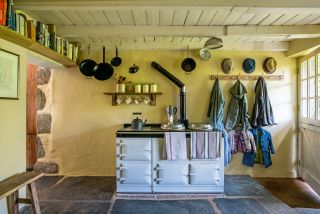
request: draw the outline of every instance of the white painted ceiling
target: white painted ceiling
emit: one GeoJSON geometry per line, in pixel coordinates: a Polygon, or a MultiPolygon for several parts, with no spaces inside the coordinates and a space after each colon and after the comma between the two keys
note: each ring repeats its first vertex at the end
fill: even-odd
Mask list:
{"type": "Polygon", "coordinates": [[[16,0],[15,3],[17,8],[22,10],[32,17],[45,23],[57,25],[57,32],[58,36],[64,37],[71,41],[81,42],[83,47],[89,44],[99,47],[103,44],[110,48],[116,46],[128,49],[179,49],[188,47],[193,48],[201,48],[206,40],[212,36],[216,36],[223,39],[225,49],[269,50],[280,51],[288,50],[289,41],[299,38],[320,38],[320,0],[303,1],[291,0],[271,0],[267,1],[253,0],[207,0],[161,1],[149,0],[141,1],[137,0],[117,1],[102,0],[98,1],[88,1],[69,0],[65,1],[35,0],[16,0]]]}

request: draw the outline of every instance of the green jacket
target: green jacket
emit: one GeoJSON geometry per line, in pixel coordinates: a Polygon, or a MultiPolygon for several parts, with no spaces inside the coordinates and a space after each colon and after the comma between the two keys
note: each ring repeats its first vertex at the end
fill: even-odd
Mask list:
{"type": "Polygon", "coordinates": [[[223,123],[224,109],[224,105],[225,103],[223,95],[220,88],[219,81],[220,80],[216,79],[213,86],[211,93],[208,110],[207,115],[210,119],[210,122],[213,126],[214,130],[216,130],[223,131],[224,129],[223,123]]]}
{"type": "Polygon", "coordinates": [[[243,128],[245,130],[247,130],[251,128],[249,121],[248,108],[248,103],[246,95],[247,91],[244,85],[238,80],[237,81],[231,89],[230,92],[232,96],[228,109],[225,127],[228,130],[232,130],[239,126],[243,128]]]}

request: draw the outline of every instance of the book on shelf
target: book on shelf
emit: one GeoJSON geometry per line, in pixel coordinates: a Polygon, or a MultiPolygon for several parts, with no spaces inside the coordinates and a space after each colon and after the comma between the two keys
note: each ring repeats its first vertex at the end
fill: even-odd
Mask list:
{"type": "Polygon", "coordinates": [[[56,47],[56,26],[53,24],[48,24],[49,37],[49,41],[50,45],[49,48],[53,50],[54,50],[58,49],[56,47]]]}
{"type": "Polygon", "coordinates": [[[0,0],[0,25],[6,25],[7,15],[7,0],[0,0]]]}
{"type": "Polygon", "coordinates": [[[27,20],[27,37],[34,41],[36,41],[36,27],[33,20],[27,20]]]}
{"type": "Polygon", "coordinates": [[[40,44],[44,45],[44,38],[43,29],[43,25],[40,21],[36,21],[36,42],[40,43],[40,44]]]}
{"type": "Polygon", "coordinates": [[[62,54],[67,57],[68,55],[68,41],[64,39],[62,39],[62,54]]]}
{"type": "Polygon", "coordinates": [[[25,15],[20,13],[16,13],[15,15],[16,19],[16,31],[20,34],[24,36],[27,36],[26,21],[27,23],[26,17],[25,15]]]}
{"type": "Polygon", "coordinates": [[[15,16],[15,11],[14,7],[13,0],[8,0],[7,3],[6,20],[6,26],[7,26],[13,30],[15,30],[16,26],[15,23],[16,25],[15,16]]]}

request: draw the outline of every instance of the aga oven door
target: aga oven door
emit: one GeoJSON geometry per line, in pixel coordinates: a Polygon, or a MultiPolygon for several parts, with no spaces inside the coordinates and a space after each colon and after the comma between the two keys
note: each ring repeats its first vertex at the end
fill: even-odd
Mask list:
{"type": "Polygon", "coordinates": [[[188,163],[185,161],[161,161],[154,165],[154,184],[157,185],[188,185],[188,163]]]}
{"type": "Polygon", "coordinates": [[[150,161],[151,159],[151,139],[147,138],[118,138],[117,141],[117,158],[123,161],[150,161]]]}

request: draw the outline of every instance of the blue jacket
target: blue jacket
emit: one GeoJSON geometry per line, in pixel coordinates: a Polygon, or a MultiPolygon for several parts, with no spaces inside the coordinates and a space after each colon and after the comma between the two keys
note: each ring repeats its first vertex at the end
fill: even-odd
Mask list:
{"type": "MultiPolygon", "coordinates": [[[[258,149],[257,141],[258,143],[258,131],[260,131],[261,132],[260,139],[261,148],[263,156],[263,160],[265,168],[266,168],[272,165],[271,156],[270,152],[275,155],[275,151],[272,142],[272,138],[270,133],[266,130],[262,128],[255,128],[251,130],[255,140],[256,146],[258,149]]],[[[253,167],[254,163],[255,163],[256,153],[244,153],[243,160],[243,164],[249,166],[253,167]]]]}

